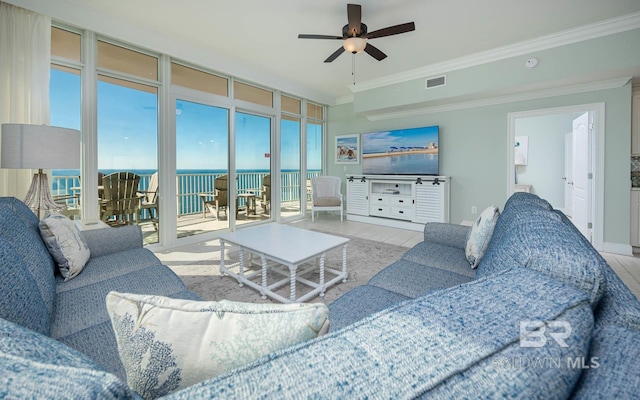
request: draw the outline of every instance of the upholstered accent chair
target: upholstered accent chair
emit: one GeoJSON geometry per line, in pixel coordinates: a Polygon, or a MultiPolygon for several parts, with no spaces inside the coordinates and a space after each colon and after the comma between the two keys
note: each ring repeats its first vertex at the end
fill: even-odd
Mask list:
{"type": "Polygon", "coordinates": [[[340,211],[341,222],[343,219],[343,197],[341,191],[341,178],[332,176],[318,176],[311,179],[311,209],[312,221],[315,221],[315,213],[319,211],[340,211]]]}

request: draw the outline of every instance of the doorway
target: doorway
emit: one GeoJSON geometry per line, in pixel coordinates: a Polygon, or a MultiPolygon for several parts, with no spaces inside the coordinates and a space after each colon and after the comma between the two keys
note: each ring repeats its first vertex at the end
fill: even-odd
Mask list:
{"type": "Polygon", "coordinates": [[[527,111],[508,114],[507,196],[515,191],[515,178],[521,184],[526,185],[531,192],[547,200],[556,209],[563,211],[598,251],[603,248],[603,214],[604,194],[602,180],[604,172],[604,104],[600,103],[527,111]],[[514,148],[523,139],[528,145],[528,153],[526,165],[519,161],[517,166],[514,148]]]}

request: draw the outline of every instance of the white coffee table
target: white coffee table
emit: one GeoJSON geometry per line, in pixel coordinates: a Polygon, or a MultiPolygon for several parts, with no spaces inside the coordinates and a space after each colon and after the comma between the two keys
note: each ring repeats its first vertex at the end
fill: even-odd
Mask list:
{"type": "Polygon", "coordinates": [[[324,296],[326,289],[339,281],[346,282],[347,276],[347,244],[349,239],[276,223],[269,223],[220,235],[221,251],[220,273],[230,275],[238,281],[240,287],[246,285],[259,291],[265,300],[267,296],[284,303],[302,302],[317,295],[324,296]],[[342,270],[336,270],[325,266],[325,258],[326,252],[342,245],[342,270]],[[239,262],[227,267],[224,262],[225,242],[240,246],[239,262]],[[245,274],[245,264],[244,249],[260,257],[261,270],[245,274]],[[296,281],[313,288],[312,291],[300,297],[296,297],[296,281]],[[269,285],[267,284],[267,271],[273,271],[285,277],[269,285]],[[287,284],[290,283],[290,295],[288,299],[274,292],[274,290],[287,284]],[[305,279],[304,275],[314,270],[319,270],[319,281],[315,282],[305,279]],[[336,276],[325,283],[325,272],[336,276]],[[261,284],[252,281],[258,274],[262,275],[261,284]],[[316,266],[314,262],[303,265],[316,259],[320,262],[316,266]]]}

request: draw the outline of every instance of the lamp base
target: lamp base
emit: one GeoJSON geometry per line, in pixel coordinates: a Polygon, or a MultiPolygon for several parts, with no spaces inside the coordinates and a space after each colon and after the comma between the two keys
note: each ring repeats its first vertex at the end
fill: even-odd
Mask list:
{"type": "Polygon", "coordinates": [[[23,202],[41,219],[41,211],[62,210],[66,206],[55,203],[52,197],[49,187],[47,175],[43,171],[42,169],[39,169],[38,173],[34,174],[31,185],[23,202]]]}

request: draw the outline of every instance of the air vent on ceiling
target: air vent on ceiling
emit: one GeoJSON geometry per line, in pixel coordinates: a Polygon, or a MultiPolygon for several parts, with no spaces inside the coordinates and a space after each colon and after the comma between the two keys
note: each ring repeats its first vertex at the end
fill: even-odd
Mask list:
{"type": "Polygon", "coordinates": [[[442,75],[444,76],[435,77],[426,79],[425,89],[429,89],[437,87],[444,86],[446,83],[446,75],[442,75]]]}

